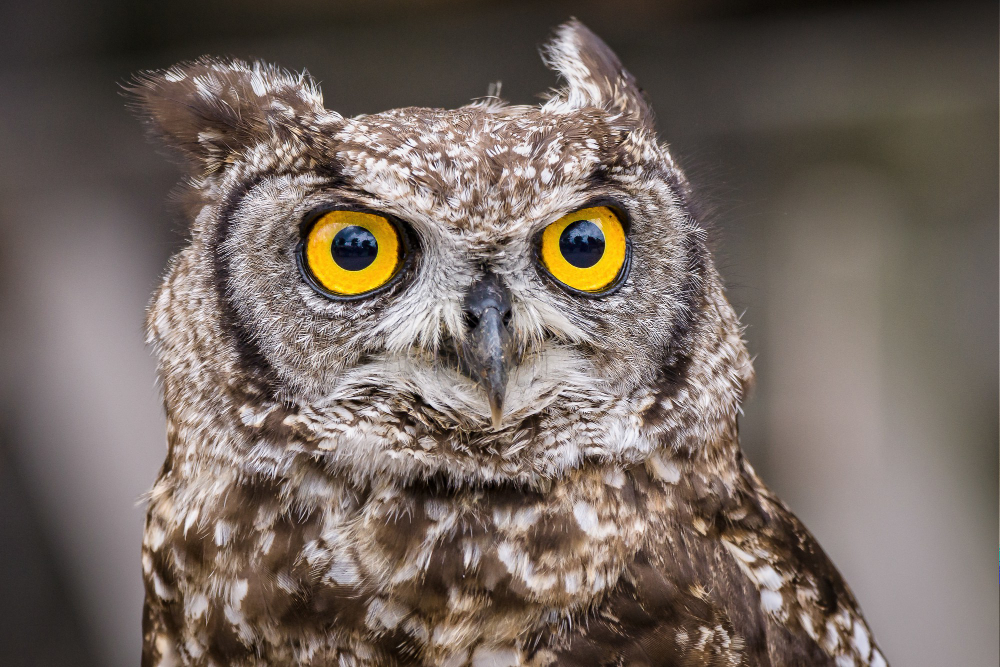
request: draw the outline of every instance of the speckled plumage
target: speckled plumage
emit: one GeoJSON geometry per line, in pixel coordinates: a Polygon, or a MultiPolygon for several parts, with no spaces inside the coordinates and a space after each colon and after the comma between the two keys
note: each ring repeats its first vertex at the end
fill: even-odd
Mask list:
{"type": "Polygon", "coordinates": [[[652,128],[652,114],[634,81],[604,44],[577,21],[561,27],[545,56],[568,84],[539,107],[511,106],[492,98],[453,110],[410,108],[348,119],[326,109],[311,80],[264,65],[206,59],[140,77],[132,91],[155,131],[190,160],[191,241],[174,259],[149,311],[149,337],[158,355],[168,422],[168,457],[150,496],[142,559],[146,588],[143,665],[431,665],[491,667],[522,665],[886,665],[849,590],[809,533],[759,480],[738,449],[737,412],[753,373],[738,323],[705,247],[686,181],[652,128]],[[335,203],[387,212],[411,226],[416,247],[400,281],[370,299],[329,301],[302,280],[293,257],[306,213],[335,203]],[[633,263],[622,288],[603,298],[583,298],[561,291],[540,276],[532,240],[546,224],[591,202],[611,198],[628,212],[633,263]],[[493,429],[483,390],[458,371],[455,351],[467,333],[461,299],[486,270],[499,277],[512,295],[511,335],[519,360],[508,384],[501,429],[493,429]]]}

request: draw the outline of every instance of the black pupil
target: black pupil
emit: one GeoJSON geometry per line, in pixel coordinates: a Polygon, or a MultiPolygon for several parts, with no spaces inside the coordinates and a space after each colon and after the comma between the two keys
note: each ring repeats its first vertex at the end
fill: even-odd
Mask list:
{"type": "Polygon", "coordinates": [[[605,238],[601,228],[589,220],[579,220],[568,225],[561,234],[559,241],[560,251],[568,263],[579,268],[588,268],[596,264],[604,254],[605,246],[605,238]]]}
{"type": "Polygon", "coordinates": [[[374,261],[378,252],[378,244],[374,235],[368,230],[362,227],[352,225],[344,228],[335,235],[331,248],[332,258],[342,268],[349,271],[359,271],[371,265],[374,261]]]}

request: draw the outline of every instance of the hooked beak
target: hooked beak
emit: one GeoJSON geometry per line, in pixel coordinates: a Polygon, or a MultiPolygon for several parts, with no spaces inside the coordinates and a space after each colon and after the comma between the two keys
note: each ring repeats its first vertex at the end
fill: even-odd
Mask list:
{"type": "Polygon", "coordinates": [[[499,278],[492,274],[488,274],[472,285],[465,299],[464,308],[468,329],[466,337],[460,347],[460,364],[462,372],[484,389],[490,408],[492,425],[495,430],[501,427],[505,392],[511,367],[514,361],[515,353],[513,342],[508,329],[511,313],[510,294],[499,278]]]}

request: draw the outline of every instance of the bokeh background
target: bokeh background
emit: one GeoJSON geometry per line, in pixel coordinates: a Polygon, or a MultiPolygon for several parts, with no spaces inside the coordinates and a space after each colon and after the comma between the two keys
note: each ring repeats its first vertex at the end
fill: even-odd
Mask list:
{"type": "Polygon", "coordinates": [[[742,423],[745,447],[756,468],[812,529],[851,583],[886,653],[896,666],[997,665],[998,651],[998,7],[995,3],[815,2],[720,0],[549,2],[330,0],[5,1],[0,4],[0,665],[123,666],[139,664],[141,495],[151,483],[166,450],[152,356],[143,344],[142,312],[168,257],[183,241],[184,225],[166,199],[180,172],[149,143],[119,97],[119,84],[134,72],[209,53],[269,59],[319,78],[329,107],[350,115],[406,105],[454,106],[486,94],[488,82],[501,80],[505,99],[529,104],[555,82],[535,53],[554,25],[576,14],[607,40],[646,88],[658,113],[658,124],[711,212],[706,220],[732,299],[743,315],[759,378],[742,423]]]}

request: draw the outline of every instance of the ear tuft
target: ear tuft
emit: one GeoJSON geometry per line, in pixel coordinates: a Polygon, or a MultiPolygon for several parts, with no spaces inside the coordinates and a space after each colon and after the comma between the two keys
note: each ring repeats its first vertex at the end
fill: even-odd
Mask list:
{"type": "Polygon", "coordinates": [[[605,43],[582,23],[574,18],[557,28],[554,38],[542,48],[543,59],[548,67],[558,73],[566,82],[567,86],[558,92],[549,104],[577,108],[596,107],[621,113],[628,124],[653,128],[653,113],[634,77],[624,69],[619,59],[605,43]]]}
{"type": "Polygon", "coordinates": [[[166,69],[138,74],[125,89],[137,113],[148,120],[154,134],[209,173],[221,168],[241,149],[269,139],[285,130],[296,134],[303,124],[322,116],[335,116],[323,108],[322,95],[314,81],[306,73],[295,74],[264,63],[202,58],[166,69]]]}

